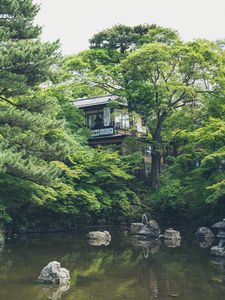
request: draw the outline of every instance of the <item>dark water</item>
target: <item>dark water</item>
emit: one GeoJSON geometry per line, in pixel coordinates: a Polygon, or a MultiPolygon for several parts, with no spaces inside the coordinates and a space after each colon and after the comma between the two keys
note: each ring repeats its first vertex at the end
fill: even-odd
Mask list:
{"type": "Polygon", "coordinates": [[[36,300],[49,299],[86,300],[90,299],[101,300],[127,299],[132,300],[168,299],[201,300],[225,300],[225,284],[223,280],[225,275],[225,267],[223,275],[223,264],[214,264],[209,254],[209,249],[200,248],[193,239],[183,239],[180,247],[170,248],[161,241],[145,244],[132,239],[121,232],[117,232],[112,235],[112,241],[109,246],[97,246],[89,245],[84,234],[60,234],[36,236],[31,235],[18,237],[6,241],[6,245],[0,255],[0,300],[36,300]],[[39,285],[35,282],[41,270],[49,261],[57,260],[61,262],[62,266],[68,268],[71,274],[71,285],[63,290],[39,285]]]}

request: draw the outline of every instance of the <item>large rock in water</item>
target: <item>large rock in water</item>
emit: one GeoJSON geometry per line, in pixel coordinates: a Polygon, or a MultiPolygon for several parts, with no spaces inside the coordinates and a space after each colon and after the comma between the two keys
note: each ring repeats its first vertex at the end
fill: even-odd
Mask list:
{"type": "Polygon", "coordinates": [[[110,242],[111,240],[111,236],[109,232],[107,231],[91,231],[93,232],[89,232],[87,235],[87,237],[88,239],[99,240],[106,242],[110,242]]]}
{"type": "Polygon", "coordinates": [[[151,238],[155,238],[159,237],[160,233],[160,229],[158,223],[156,221],[152,220],[150,220],[147,224],[143,226],[143,227],[139,232],[138,234],[141,235],[147,236],[151,238]]]}
{"type": "Polygon", "coordinates": [[[138,235],[139,231],[144,227],[144,224],[142,223],[133,223],[131,224],[130,233],[134,235],[138,235]]]}
{"type": "Polygon", "coordinates": [[[61,268],[61,267],[60,263],[56,261],[51,261],[47,266],[43,268],[38,278],[38,282],[41,283],[47,284],[62,285],[68,285],[70,281],[70,275],[68,270],[64,268],[61,268]]]}

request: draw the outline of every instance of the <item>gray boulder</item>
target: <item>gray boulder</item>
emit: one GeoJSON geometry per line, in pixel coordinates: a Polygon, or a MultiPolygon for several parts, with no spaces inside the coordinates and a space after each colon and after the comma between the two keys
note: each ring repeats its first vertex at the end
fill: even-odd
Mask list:
{"type": "Polygon", "coordinates": [[[64,285],[68,285],[70,282],[70,275],[68,270],[64,268],[61,268],[61,264],[60,263],[56,261],[51,261],[47,266],[43,268],[38,278],[38,282],[41,283],[45,284],[64,285]]]}
{"type": "Polygon", "coordinates": [[[133,223],[131,224],[130,233],[133,235],[138,235],[139,231],[144,227],[144,224],[142,223],[133,223]]]}
{"type": "Polygon", "coordinates": [[[209,228],[205,227],[201,227],[196,231],[195,235],[196,241],[199,246],[199,247],[203,248],[207,248],[211,246],[213,242],[215,237],[211,230],[209,228]]]}
{"type": "Polygon", "coordinates": [[[214,236],[212,232],[209,228],[205,227],[201,227],[196,231],[195,236],[198,241],[205,241],[214,239],[214,236]]]}
{"type": "Polygon", "coordinates": [[[164,239],[169,239],[180,240],[181,238],[180,232],[172,229],[173,228],[168,228],[170,229],[165,230],[164,235],[164,239]]]}
{"type": "Polygon", "coordinates": [[[149,237],[150,238],[158,238],[160,235],[160,231],[161,233],[159,226],[157,222],[153,220],[150,220],[147,224],[143,226],[143,227],[139,232],[138,234],[140,235],[144,235],[149,237]]]}
{"type": "Polygon", "coordinates": [[[111,236],[109,232],[107,231],[91,231],[93,232],[89,232],[87,235],[87,238],[90,239],[94,240],[98,240],[106,242],[110,242],[111,240],[111,236]]]}

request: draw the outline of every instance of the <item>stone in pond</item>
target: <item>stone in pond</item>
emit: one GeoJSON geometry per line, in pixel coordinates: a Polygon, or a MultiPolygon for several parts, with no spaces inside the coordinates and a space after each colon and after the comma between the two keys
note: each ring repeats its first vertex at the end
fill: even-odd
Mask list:
{"type": "Polygon", "coordinates": [[[196,232],[195,234],[196,242],[199,246],[199,247],[204,248],[209,248],[212,244],[214,240],[214,235],[210,229],[206,227],[200,227],[196,232]]]}
{"type": "Polygon", "coordinates": [[[70,282],[70,275],[68,270],[64,268],[61,268],[61,264],[60,263],[56,261],[51,261],[47,266],[43,268],[38,278],[38,282],[41,283],[45,284],[64,285],[68,285],[70,282]]]}
{"type": "Polygon", "coordinates": [[[109,232],[107,231],[91,231],[93,232],[89,232],[87,235],[87,238],[90,239],[94,240],[98,240],[110,242],[111,240],[111,236],[109,232]]]}
{"type": "Polygon", "coordinates": [[[214,239],[214,236],[212,232],[209,228],[205,227],[201,227],[196,231],[195,236],[197,241],[202,242],[210,240],[208,241],[210,241],[214,239]]]}
{"type": "Polygon", "coordinates": [[[139,231],[144,227],[144,224],[142,223],[133,223],[131,224],[130,233],[133,235],[138,235],[139,231]]]}
{"type": "Polygon", "coordinates": [[[143,227],[139,232],[138,234],[141,235],[148,236],[150,238],[158,238],[160,234],[161,231],[160,230],[159,226],[157,222],[153,220],[150,220],[147,224],[143,226],[143,227]]]}

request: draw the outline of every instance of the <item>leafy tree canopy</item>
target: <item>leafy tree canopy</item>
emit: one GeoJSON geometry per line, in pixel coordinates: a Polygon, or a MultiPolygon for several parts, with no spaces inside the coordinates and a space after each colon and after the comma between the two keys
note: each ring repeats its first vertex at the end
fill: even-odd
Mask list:
{"type": "Polygon", "coordinates": [[[154,24],[150,25],[148,24],[142,25],[138,25],[133,27],[125,25],[119,24],[112,27],[113,28],[106,29],[94,35],[90,40],[90,49],[100,49],[119,50],[120,53],[123,53],[127,51],[135,50],[137,47],[146,43],[153,43],[157,42],[169,44],[172,44],[179,41],[179,37],[178,33],[174,30],[167,28],[160,27],[154,24]]]}

